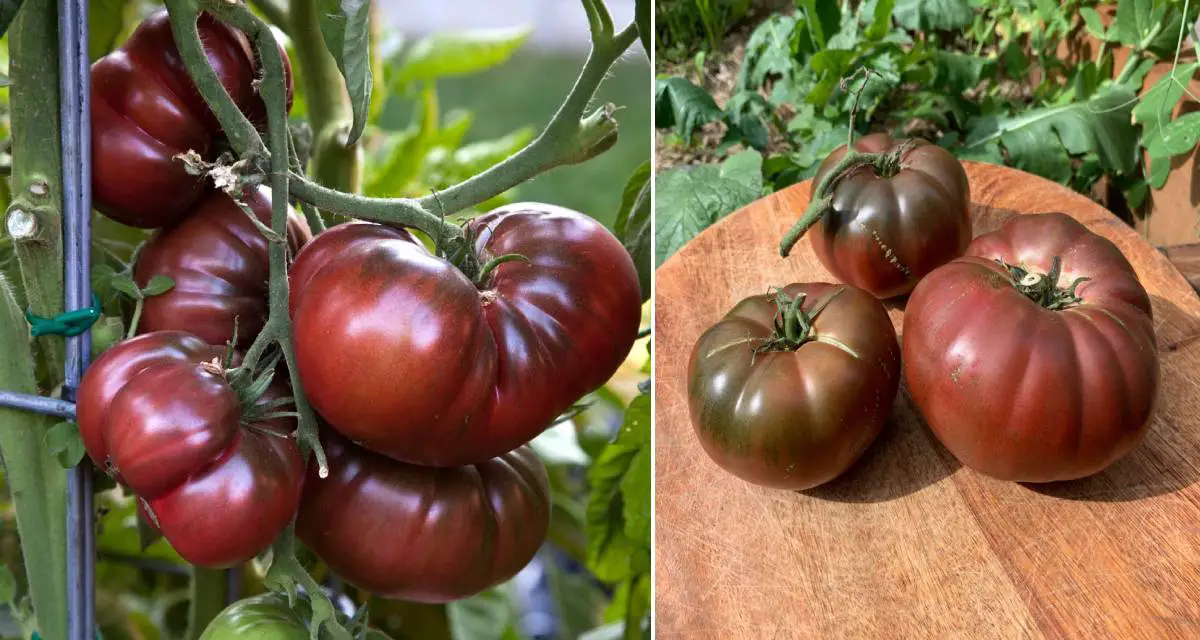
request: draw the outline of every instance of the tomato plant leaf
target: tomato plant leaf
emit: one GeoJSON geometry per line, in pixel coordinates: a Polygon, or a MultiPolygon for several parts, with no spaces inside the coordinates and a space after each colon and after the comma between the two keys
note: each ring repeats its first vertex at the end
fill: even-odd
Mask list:
{"type": "Polygon", "coordinates": [[[969,150],[998,138],[1008,151],[1013,165],[1035,171],[1040,167],[1055,173],[1060,168],[1062,152],[1055,147],[1060,146],[1073,156],[1095,151],[1104,169],[1120,173],[1131,173],[1136,165],[1137,133],[1132,124],[1131,111],[1136,98],[1132,92],[1122,86],[1110,86],[1088,100],[1036,109],[1012,116],[989,116],[977,119],[968,124],[970,131],[965,144],[969,150]],[[1042,154],[1055,156],[1051,160],[1035,157],[1042,154]]]}
{"type": "Polygon", "coordinates": [[[594,462],[588,474],[591,491],[587,509],[588,537],[588,567],[598,579],[615,584],[632,575],[631,558],[638,544],[626,535],[624,519],[624,502],[620,487],[621,481],[641,447],[612,443],[605,448],[594,462]]]}
{"type": "Polygon", "coordinates": [[[805,13],[807,27],[814,43],[821,48],[826,47],[830,39],[839,31],[841,24],[841,15],[839,3],[825,0],[797,0],[796,5],[805,13]]]}
{"type": "Polygon", "coordinates": [[[436,34],[423,38],[413,45],[396,70],[394,78],[389,81],[389,85],[403,87],[412,82],[434,80],[439,78],[466,75],[478,72],[505,62],[524,44],[532,32],[532,27],[523,26],[514,28],[470,30],[436,34]]]}
{"type": "Polygon", "coordinates": [[[1160,78],[1147,90],[1133,110],[1134,120],[1143,124],[1151,120],[1153,116],[1163,115],[1169,118],[1175,107],[1186,91],[1186,87],[1200,68],[1200,62],[1193,62],[1182,64],[1160,78]]]}
{"type": "Polygon", "coordinates": [[[769,140],[769,131],[766,123],[774,108],[756,91],[740,91],[732,96],[727,103],[723,118],[727,126],[726,136],[719,147],[719,151],[723,151],[733,144],[743,143],[760,151],[766,150],[769,140]]]}
{"type": "Polygon", "coordinates": [[[873,8],[872,15],[872,20],[869,26],[864,33],[865,37],[872,42],[877,41],[884,37],[890,29],[891,25],[891,19],[895,4],[895,0],[877,0],[873,8]]]}
{"type": "Polygon", "coordinates": [[[1025,127],[1014,129],[1004,134],[1001,140],[1011,159],[1014,166],[1025,171],[1065,184],[1072,176],[1072,161],[1065,148],[1060,144],[1044,137],[1045,132],[1035,127],[1025,127]]]}
{"type": "Polygon", "coordinates": [[[133,279],[127,275],[123,274],[118,274],[111,277],[108,283],[111,288],[121,293],[134,300],[142,299],[142,294],[141,290],[133,279]]]}
{"type": "Polygon", "coordinates": [[[793,59],[793,35],[797,27],[797,18],[785,15],[774,15],[758,26],[752,33],[745,46],[745,56],[738,73],[737,88],[741,90],[754,90],[760,88],[768,78],[791,75],[799,61],[793,59]]]}
{"type": "Polygon", "coordinates": [[[1171,162],[1169,157],[1161,156],[1149,156],[1150,165],[1148,179],[1150,186],[1155,189],[1161,189],[1165,184],[1169,176],[1171,169],[1171,162]]]}
{"type": "Polygon", "coordinates": [[[1121,190],[1126,200],[1126,203],[1131,210],[1136,210],[1144,203],[1149,191],[1149,183],[1145,180],[1140,180],[1121,190]]]}
{"type": "Polygon", "coordinates": [[[980,81],[986,60],[980,57],[952,51],[938,49],[932,52],[932,59],[935,71],[935,80],[941,88],[951,93],[958,94],[976,86],[980,81]]]}
{"type": "Polygon", "coordinates": [[[591,490],[587,511],[588,533],[588,566],[599,579],[613,584],[649,568],[650,474],[649,416],[650,400],[647,394],[636,396],[630,404],[616,439],[602,451],[589,471],[591,490]]]}
{"type": "Polygon", "coordinates": [[[174,280],[168,276],[160,275],[156,275],[151,277],[146,286],[141,289],[143,296],[151,297],[161,295],[172,289],[175,285],[174,280]]]}
{"type": "Polygon", "coordinates": [[[370,26],[371,2],[367,0],[320,0],[318,7],[320,29],[327,48],[332,55],[344,77],[353,112],[353,125],[344,144],[350,145],[358,141],[367,123],[367,115],[371,100],[372,78],[370,67],[370,26]]]}
{"type": "Polygon", "coordinates": [[[1118,39],[1121,43],[1131,47],[1141,47],[1142,40],[1148,37],[1155,24],[1160,21],[1164,14],[1166,8],[1164,4],[1153,0],[1118,0],[1115,16],[1114,30],[1118,39]]]}
{"type": "Polygon", "coordinates": [[[1161,23],[1158,33],[1154,37],[1149,39],[1146,49],[1160,58],[1166,60],[1172,58],[1180,44],[1181,30],[1183,39],[1188,37],[1185,25],[1195,25],[1200,14],[1200,3],[1194,2],[1187,4],[1188,14],[1184,17],[1181,4],[1177,1],[1161,3],[1163,6],[1155,8],[1162,11],[1162,17],[1158,19],[1161,23]]]}
{"type": "Polygon", "coordinates": [[[69,421],[62,421],[49,428],[44,435],[44,442],[48,450],[55,455],[63,468],[68,469],[77,465],[82,459],[85,453],[84,445],[80,434],[78,425],[69,421]]]}
{"type": "MultiPolygon", "coordinates": [[[[1200,62],[1192,62],[1175,68],[1173,72],[1165,75],[1154,84],[1143,96],[1132,112],[1133,120],[1142,126],[1142,141],[1150,156],[1166,159],[1173,155],[1188,152],[1195,144],[1183,146],[1187,139],[1186,126],[1178,133],[1183,135],[1171,135],[1172,119],[1172,112],[1185,93],[1186,85],[1200,67],[1200,62]]],[[[1187,114],[1185,118],[1194,114],[1187,114]]]]}
{"type": "Polygon", "coordinates": [[[762,196],[762,156],[754,151],[745,151],[729,157],[722,165],[703,165],[692,168],[677,168],[660,173],[656,180],[655,195],[655,224],[656,264],[660,265],[688,241],[704,229],[735,210],[762,196]]]}
{"type": "Polygon", "coordinates": [[[509,593],[510,589],[509,583],[505,583],[469,598],[449,603],[446,608],[452,637],[456,640],[497,640],[503,637],[515,622],[516,616],[509,593]]]}
{"type": "Polygon", "coordinates": [[[624,445],[637,446],[648,446],[651,441],[650,397],[646,394],[642,394],[635,397],[630,403],[626,411],[622,425],[617,435],[616,442],[624,445]]]}
{"type": "Polygon", "coordinates": [[[651,581],[649,573],[644,573],[632,579],[624,619],[624,640],[642,640],[649,637],[649,616],[651,604],[651,581]]]}
{"type": "Polygon", "coordinates": [[[577,638],[596,625],[596,612],[607,603],[608,599],[598,586],[595,580],[585,571],[574,571],[558,562],[545,562],[545,567],[549,589],[557,606],[559,621],[556,637],[563,638],[577,638]]]}
{"type": "Polygon", "coordinates": [[[652,186],[650,180],[652,170],[650,161],[646,161],[636,169],[628,181],[624,190],[620,207],[613,226],[613,230],[631,256],[637,269],[643,302],[649,299],[651,291],[651,281],[653,266],[653,234],[651,226],[651,214],[652,186]]]}
{"type": "Polygon", "coordinates": [[[1170,122],[1157,131],[1155,135],[1146,141],[1146,150],[1152,156],[1170,157],[1190,152],[1195,149],[1200,140],[1200,112],[1190,112],[1170,122]]]}
{"type": "Polygon", "coordinates": [[[631,461],[628,469],[620,484],[624,507],[625,533],[629,538],[647,548],[651,546],[651,461],[650,446],[642,446],[631,461]]]}
{"type": "Polygon", "coordinates": [[[974,17],[969,0],[895,0],[894,15],[898,23],[910,31],[956,30],[970,25],[974,17]]]}
{"type": "Polygon", "coordinates": [[[1083,19],[1089,33],[1094,37],[1103,41],[1114,42],[1117,40],[1116,32],[1107,30],[1104,26],[1101,18],[1097,11],[1091,7],[1081,7],[1079,12],[1083,19]]]}
{"type": "Polygon", "coordinates": [[[431,81],[422,87],[419,103],[414,111],[413,120],[405,130],[398,135],[389,137],[385,144],[389,145],[381,163],[370,163],[371,170],[365,181],[364,193],[373,197],[397,197],[405,194],[406,189],[419,174],[426,155],[438,133],[439,107],[437,93],[431,81]]]}
{"type": "Polygon", "coordinates": [[[116,47],[118,39],[126,29],[131,13],[130,9],[136,7],[137,3],[130,0],[92,0],[88,3],[89,41],[89,56],[93,62],[116,47]]]}
{"type": "Polygon", "coordinates": [[[656,128],[675,128],[676,133],[684,139],[685,144],[690,144],[692,134],[704,124],[720,118],[722,113],[711,95],[702,88],[681,77],[675,76],[666,78],[661,78],[656,81],[655,101],[656,128]]]}

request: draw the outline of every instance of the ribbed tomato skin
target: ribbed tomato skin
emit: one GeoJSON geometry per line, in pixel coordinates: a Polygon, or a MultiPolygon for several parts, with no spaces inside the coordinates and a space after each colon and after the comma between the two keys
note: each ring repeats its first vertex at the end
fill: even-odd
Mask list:
{"type": "Polygon", "coordinates": [[[503,263],[478,287],[452,264],[432,254],[406,232],[367,223],[344,224],[320,235],[301,251],[290,272],[297,365],[310,402],[334,428],[357,443],[401,461],[432,466],[456,466],[481,462],[515,449],[535,437],[583,395],[606,382],[624,360],[636,338],[641,316],[640,290],[634,263],[618,240],[600,224],[582,214],[550,205],[522,204],[487,213],[467,224],[480,263],[500,255],[521,254],[529,260],[503,263]]]}
{"type": "Polygon", "coordinates": [[[998,231],[978,237],[961,257],[932,272],[915,289],[906,306],[903,334],[904,376],[912,398],[938,439],[966,466],[999,479],[1026,482],[1043,482],[1074,479],[1097,473],[1128,453],[1144,436],[1151,422],[1159,385],[1159,367],[1150,300],[1132,267],[1114,244],[1062,213],[1015,216],[998,231]],[[1076,291],[1082,303],[1059,310],[1047,310],[1016,289],[1010,272],[999,261],[1046,273],[1056,255],[1062,259],[1061,287],[1086,276],[1076,291]]]}

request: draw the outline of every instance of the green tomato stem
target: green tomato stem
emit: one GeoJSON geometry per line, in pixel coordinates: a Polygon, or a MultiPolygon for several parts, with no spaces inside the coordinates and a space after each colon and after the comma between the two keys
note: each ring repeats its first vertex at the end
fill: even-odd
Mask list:
{"type": "MultiPolygon", "coordinates": [[[[267,109],[272,212],[271,229],[278,237],[286,237],[291,174],[289,170],[290,132],[287,125],[285,77],[282,58],[271,29],[243,5],[215,2],[210,8],[217,17],[244,31],[254,44],[262,65],[264,76],[260,91],[267,109]]],[[[313,410],[306,397],[296,364],[291,322],[288,311],[287,243],[271,242],[269,249],[269,317],[263,332],[266,336],[254,352],[254,365],[269,340],[273,339],[280,347],[288,366],[298,424],[296,436],[303,452],[315,454],[320,477],[328,475],[326,458],[318,438],[318,428],[313,410]]],[[[207,81],[216,77],[203,54],[194,25],[197,9],[184,0],[169,0],[168,4],[177,40],[192,40],[185,48],[192,53],[188,69],[197,84],[209,84],[201,94],[212,107],[216,103],[233,104],[221,86],[217,92],[207,81]],[[201,54],[199,60],[194,55],[198,48],[201,54]]],[[[239,111],[234,115],[223,109],[218,115],[223,127],[227,120],[234,126],[250,125],[239,111]]],[[[323,629],[336,640],[349,640],[349,634],[335,621],[328,621],[323,629]]],[[[246,145],[263,145],[255,130],[240,140],[246,145]]],[[[315,599],[325,598],[318,588],[311,596],[315,599]]],[[[244,153],[248,146],[239,146],[236,140],[234,146],[244,153]]]]}
{"type": "MultiPolygon", "coordinates": [[[[59,100],[59,68],[57,4],[49,0],[30,0],[23,5],[9,31],[12,179],[12,200],[7,211],[6,222],[20,269],[25,301],[36,315],[52,318],[63,310],[62,187],[59,100]]],[[[37,339],[36,344],[48,373],[47,386],[52,387],[62,383],[65,342],[61,336],[48,336],[37,339]]]]}
{"type": "Polygon", "coordinates": [[[486,279],[497,267],[506,262],[517,261],[530,262],[529,258],[520,254],[507,254],[493,258],[482,265],[474,279],[476,286],[482,286],[486,279]]]}
{"type": "Polygon", "coordinates": [[[863,167],[870,167],[878,177],[889,178],[895,175],[903,168],[902,159],[913,147],[912,141],[906,141],[892,150],[876,153],[862,153],[848,146],[845,156],[814,186],[810,199],[810,203],[801,217],[788,231],[780,243],[780,255],[786,258],[799,240],[809,228],[833,209],[833,191],[839,181],[863,167]]]}
{"type": "MultiPolygon", "coordinates": [[[[0,407],[0,448],[5,460],[5,481],[12,497],[33,607],[40,620],[40,632],[43,637],[67,638],[66,583],[66,472],[44,444],[44,435],[55,422],[53,417],[0,407]]],[[[38,394],[33,354],[23,316],[6,281],[0,278],[0,389],[30,394],[38,394]]],[[[58,41],[51,37],[47,42],[53,44],[58,41]]]]}
{"type": "MultiPolygon", "coordinates": [[[[248,153],[261,156],[266,153],[261,136],[237,106],[222,84],[208,60],[201,42],[196,22],[200,13],[194,0],[164,0],[168,10],[175,42],[184,65],[202,97],[216,116],[225,134],[234,148],[244,155],[248,153]]],[[[239,5],[244,11],[249,12],[247,7],[239,5]]]]}
{"type": "Polygon", "coordinates": [[[190,585],[190,603],[187,633],[188,640],[198,640],[202,635],[209,624],[225,607],[229,596],[227,579],[225,570],[216,570],[193,566],[190,585]]]}
{"type": "Polygon", "coordinates": [[[278,27],[290,37],[294,37],[290,14],[288,7],[281,0],[249,0],[249,3],[263,15],[267,21],[278,27]]]}
{"type": "MultiPolygon", "coordinates": [[[[264,78],[260,91],[267,107],[270,162],[270,182],[273,194],[288,194],[290,185],[289,158],[290,132],[287,125],[286,96],[283,61],[273,34],[267,25],[248,11],[243,11],[229,17],[230,24],[244,31],[253,41],[263,66],[264,78]]],[[[270,246],[269,309],[268,327],[287,358],[293,389],[293,396],[299,415],[297,437],[303,452],[315,454],[322,477],[328,473],[324,452],[320,444],[315,416],[308,402],[294,362],[291,323],[288,311],[289,291],[287,272],[287,247],[285,243],[273,242],[270,246]]],[[[287,197],[272,196],[272,231],[281,237],[286,237],[288,216],[287,197]]]]}
{"type": "Polygon", "coordinates": [[[293,196],[322,210],[381,223],[417,228],[431,237],[462,238],[462,230],[456,225],[446,222],[423,206],[416,200],[405,198],[373,198],[341,192],[318,184],[297,173],[291,173],[291,192],[293,196]]]}
{"type": "MultiPolygon", "coordinates": [[[[610,108],[601,108],[585,118],[584,112],[599,85],[614,63],[637,38],[636,25],[631,24],[613,37],[594,31],[591,51],[571,91],[539,136],[512,156],[470,179],[417,201],[423,209],[431,210],[440,203],[440,210],[449,215],[477,205],[539,174],[557,167],[586,161],[611,147],[616,138],[618,126],[610,108]]],[[[592,28],[600,28],[599,21],[592,28]]]]}
{"type": "Polygon", "coordinates": [[[135,301],[134,309],[127,332],[126,333],[125,339],[130,339],[137,335],[137,331],[144,308],[144,297],[138,297],[135,301]]]}
{"type": "Polygon", "coordinates": [[[807,297],[803,292],[794,298],[789,296],[781,289],[774,291],[774,302],[777,308],[773,334],[754,349],[754,353],[773,352],[784,352],[795,351],[808,342],[823,340],[820,336],[813,336],[813,324],[828,305],[845,291],[847,287],[841,286],[807,310],[802,309],[807,297]]]}
{"type": "MultiPolygon", "coordinates": [[[[326,225],[317,208],[310,203],[305,201],[300,201],[299,205],[309,227],[314,235],[320,234],[326,229],[326,225]]],[[[289,135],[289,165],[293,174],[299,175],[303,173],[296,151],[295,135],[289,135]]]]}
{"type": "MultiPolygon", "coordinates": [[[[52,0],[25,0],[9,30],[12,179],[12,198],[5,221],[15,250],[25,300],[34,313],[51,318],[63,310],[62,187],[57,3],[52,0]]],[[[42,441],[54,419],[41,415],[0,408],[0,447],[5,463],[5,478],[13,500],[31,598],[43,638],[67,638],[68,631],[66,568],[67,473],[42,441]]],[[[0,389],[32,394],[40,393],[35,365],[37,360],[23,315],[7,282],[0,279],[0,389]]],[[[65,341],[55,335],[37,339],[48,388],[62,383],[65,341]]]]}
{"type": "Polygon", "coordinates": [[[1078,286],[1091,279],[1087,277],[1078,277],[1066,288],[1059,287],[1058,282],[1061,277],[1061,257],[1054,256],[1048,273],[1040,274],[1020,266],[1000,262],[1009,272],[1013,281],[1013,285],[1018,291],[1043,308],[1053,311],[1063,310],[1083,303],[1077,292],[1078,286]]]}

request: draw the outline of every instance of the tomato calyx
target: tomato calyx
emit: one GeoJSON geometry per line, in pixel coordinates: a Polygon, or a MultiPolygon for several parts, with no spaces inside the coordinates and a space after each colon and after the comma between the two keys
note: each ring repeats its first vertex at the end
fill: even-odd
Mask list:
{"type": "Polygon", "coordinates": [[[528,263],[532,262],[527,256],[517,253],[513,253],[490,257],[478,254],[470,248],[475,245],[475,233],[468,229],[464,229],[464,241],[461,245],[445,248],[438,245],[437,254],[453,264],[457,268],[480,290],[486,290],[489,276],[503,263],[517,261],[528,263]]]}
{"type": "Polygon", "coordinates": [[[872,153],[860,152],[849,146],[847,152],[828,174],[815,186],[811,195],[809,205],[798,221],[788,230],[780,244],[780,256],[787,257],[795,245],[811,226],[833,210],[833,191],[842,179],[860,170],[869,169],[882,179],[889,179],[895,176],[905,168],[903,161],[905,155],[916,145],[910,138],[891,150],[872,153]]]}
{"type": "Polygon", "coordinates": [[[529,258],[520,254],[513,253],[499,256],[490,259],[480,267],[478,273],[473,279],[474,284],[479,288],[483,288],[488,276],[501,264],[513,261],[532,262],[529,258]]]}
{"type": "Polygon", "coordinates": [[[774,294],[774,302],[778,308],[774,321],[773,335],[754,349],[754,353],[790,351],[795,351],[806,343],[817,339],[813,331],[813,324],[818,316],[831,302],[845,291],[845,287],[841,287],[815,304],[806,312],[803,307],[808,295],[802,293],[794,297],[790,296],[781,289],[777,289],[774,294]]]}
{"type": "Polygon", "coordinates": [[[279,411],[294,404],[294,399],[290,396],[279,397],[268,400],[263,399],[274,378],[282,354],[275,352],[252,370],[245,365],[235,367],[231,367],[231,358],[227,355],[224,362],[215,359],[199,364],[206,372],[222,377],[236,394],[242,407],[240,422],[242,427],[260,434],[286,438],[293,436],[257,426],[261,423],[280,418],[298,418],[298,413],[294,411],[279,411]]]}
{"type": "Polygon", "coordinates": [[[1008,264],[998,259],[996,261],[1008,270],[1013,281],[1013,286],[1020,292],[1043,308],[1053,311],[1063,310],[1084,303],[1077,293],[1078,286],[1091,278],[1084,276],[1078,277],[1067,287],[1059,287],[1058,282],[1061,277],[1062,266],[1060,256],[1055,256],[1052,260],[1050,270],[1044,274],[1029,270],[1021,266],[1008,264]]]}

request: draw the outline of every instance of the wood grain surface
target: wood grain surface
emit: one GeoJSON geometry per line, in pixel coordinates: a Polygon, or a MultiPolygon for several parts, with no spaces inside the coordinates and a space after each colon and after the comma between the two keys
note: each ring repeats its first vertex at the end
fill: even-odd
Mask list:
{"type": "MultiPolygon", "coordinates": [[[[1094,478],[1042,486],[998,482],[963,468],[934,438],[902,389],[886,431],[855,466],[834,482],[803,493],[763,489],[726,474],[704,455],[690,428],[686,397],[686,364],[694,341],[737,300],[793,281],[832,281],[803,239],[788,260],[777,256],[777,241],[808,203],[808,182],[758,201],[708,229],[657,270],[656,306],[655,563],[657,636],[661,638],[1079,638],[1083,639],[1200,638],[1200,423],[1200,300],[1168,259],[1103,208],[1057,184],[1004,167],[968,163],[976,235],[993,230],[1013,215],[1062,210],[1116,243],[1134,265],[1153,302],[1162,373],[1159,405],[1149,435],[1133,453],[1094,478]]],[[[903,301],[888,305],[898,331],[901,326],[903,301]]]]}

